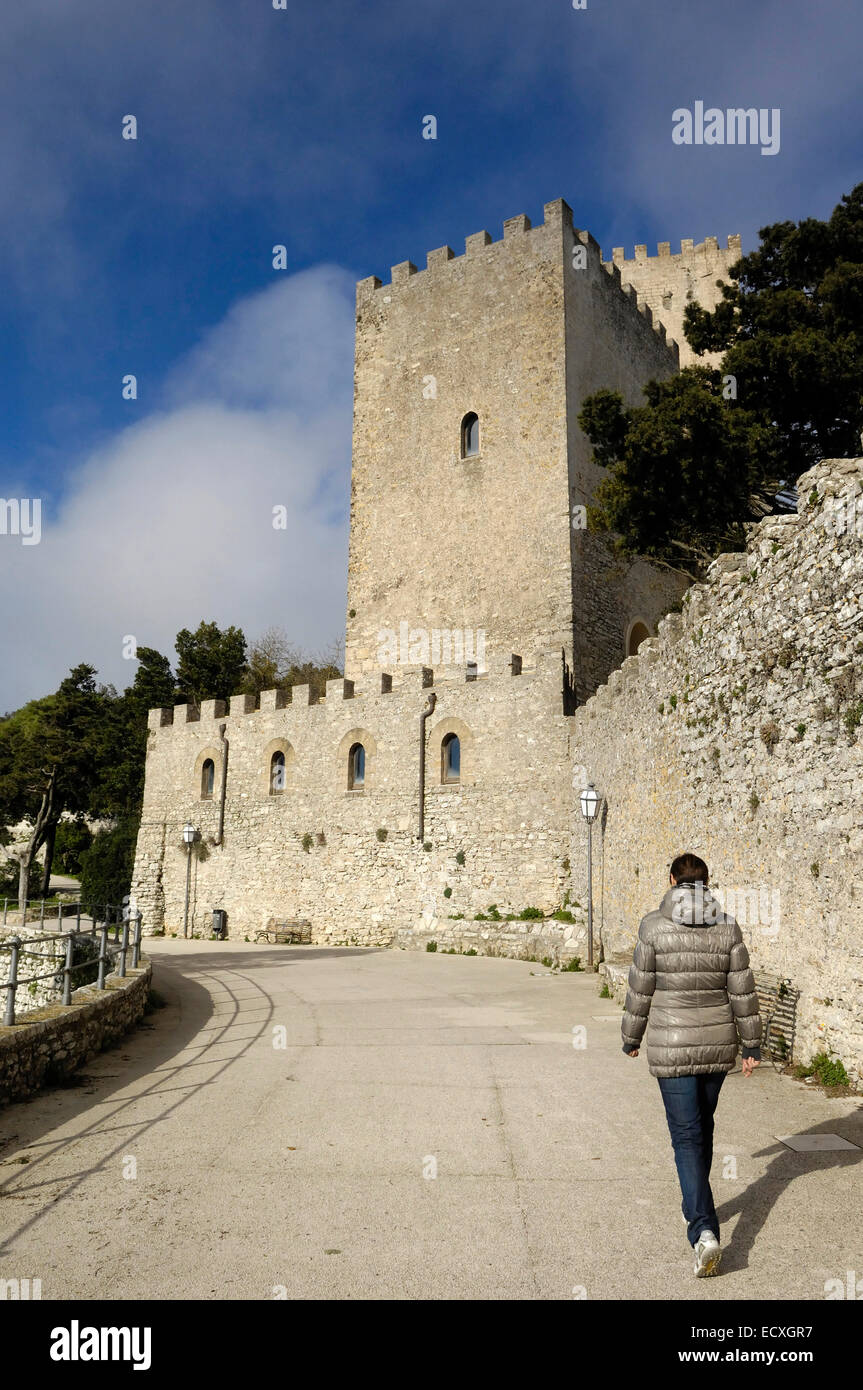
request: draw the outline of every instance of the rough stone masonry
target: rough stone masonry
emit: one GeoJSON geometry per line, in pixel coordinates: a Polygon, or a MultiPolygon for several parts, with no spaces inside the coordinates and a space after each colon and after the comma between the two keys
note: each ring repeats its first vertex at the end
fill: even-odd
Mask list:
{"type": "MultiPolygon", "coordinates": [[[[657,638],[647,641],[573,717],[573,744],[608,803],[600,841],[598,905],[606,956],[631,951],[640,917],[658,902],[673,854],[688,848],[705,858],[720,894],[741,923],[756,968],[789,979],[800,992],[796,1057],[832,1050],[858,1082],[863,1078],[863,743],[863,530],[860,526],[863,459],[824,461],[798,479],[798,512],[766,519],[752,528],[746,553],[722,555],[684,597],[683,612],[663,619],[657,638]]],[[[583,835],[577,825],[572,862],[581,863],[583,835]]]]}

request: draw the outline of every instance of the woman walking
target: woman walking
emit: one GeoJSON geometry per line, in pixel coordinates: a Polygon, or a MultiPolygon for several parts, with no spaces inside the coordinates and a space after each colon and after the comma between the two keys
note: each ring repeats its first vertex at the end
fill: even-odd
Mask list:
{"type": "Polygon", "coordinates": [[[748,1078],[760,1061],[761,1019],[748,952],[738,922],[724,914],[716,898],[708,891],[708,865],[689,852],[676,858],[670,868],[670,886],[659,907],[641,921],[629,978],[622,1026],[623,1052],[637,1058],[648,1021],[647,1049],[650,1074],[658,1077],[681,1187],[683,1216],[695,1255],[695,1277],[715,1275],[720,1263],[719,1225],[709,1181],[712,1158],[714,1115],[724,1077],[734,1067],[740,1036],[743,1075],[748,1078]]]}

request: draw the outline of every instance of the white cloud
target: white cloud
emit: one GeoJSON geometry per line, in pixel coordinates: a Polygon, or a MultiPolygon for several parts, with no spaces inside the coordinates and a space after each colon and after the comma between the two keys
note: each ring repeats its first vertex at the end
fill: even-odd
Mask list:
{"type": "Polygon", "coordinates": [[[238,624],[251,639],[270,625],[284,626],[296,643],[318,648],[340,634],[344,624],[352,387],[353,277],[336,267],[326,266],[302,272],[236,304],[177,368],[166,391],[166,407],[123,431],[90,457],[72,479],[57,517],[43,519],[41,544],[26,547],[14,536],[0,536],[2,680],[0,710],[53,690],[70,665],[88,660],[121,689],[134,678],[135,665],[121,656],[125,635],[172,656],[176,630],[205,620],[238,624]],[[287,508],[287,530],[273,529],[273,507],[287,508]]]}

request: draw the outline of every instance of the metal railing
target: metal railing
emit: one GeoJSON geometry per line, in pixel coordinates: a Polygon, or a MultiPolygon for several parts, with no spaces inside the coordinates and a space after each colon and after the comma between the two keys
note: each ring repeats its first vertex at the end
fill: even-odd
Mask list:
{"type": "Polygon", "coordinates": [[[131,969],[137,969],[140,960],[142,931],[142,914],[137,912],[131,916],[107,905],[101,922],[94,916],[89,927],[81,927],[81,905],[77,904],[76,926],[64,932],[41,934],[28,939],[15,935],[0,943],[0,964],[4,953],[10,953],[5,983],[0,985],[6,992],[4,1026],[14,1026],[16,992],[22,986],[34,984],[43,979],[56,980],[58,989],[62,978],[62,1005],[71,1004],[72,977],[77,971],[97,969],[96,986],[103,991],[110,961],[118,960],[116,972],[121,978],[126,976],[127,958],[131,949],[131,969]],[[18,976],[19,965],[23,957],[44,961],[45,955],[39,951],[25,950],[29,946],[42,945],[51,941],[65,942],[63,950],[55,955],[52,967],[46,971],[25,977],[18,976]],[[74,964],[75,946],[82,941],[94,941],[99,934],[99,953],[74,964]],[[115,934],[113,944],[109,939],[112,928],[115,934]]]}
{"type": "MultiPolygon", "coordinates": [[[[94,904],[58,898],[43,898],[27,899],[24,904],[25,922],[27,913],[34,910],[31,920],[36,922],[35,907],[39,907],[38,921],[42,926],[46,917],[46,907],[48,917],[62,920],[66,917],[76,916],[76,929],[80,929],[81,916],[89,916],[96,920],[112,921],[123,909],[110,904],[98,903],[94,904]]],[[[0,923],[3,927],[9,926],[8,916],[21,916],[22,910],[21,900],[5,896],[2,900],[2,919],[0,923]]]]}

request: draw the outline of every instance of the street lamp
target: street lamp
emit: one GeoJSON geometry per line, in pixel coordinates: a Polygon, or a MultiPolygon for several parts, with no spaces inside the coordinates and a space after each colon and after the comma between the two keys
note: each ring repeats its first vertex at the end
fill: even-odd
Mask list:
{"type": "Polygon", "coordinates": [[[580,808],[588,828],[588,970],[593,972],[593,914],[592,891],[592,826],[597,815],[601,799],[591,782],[580,795],[580,808]]]}
{"type": "Polygon", "coordinates": [[[190,880],[192,845],[198,836],[198,829],[188,820],[183,829],[183,839],[187,848],[187,866],[185,900],[184,919],[184,937],[188,936],[188,920],[190,893],[190,880]]]}

